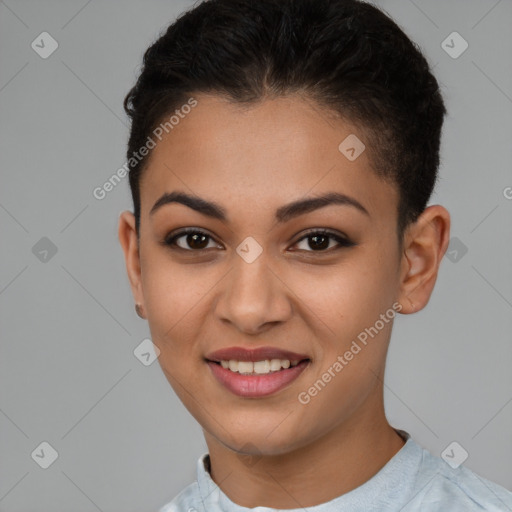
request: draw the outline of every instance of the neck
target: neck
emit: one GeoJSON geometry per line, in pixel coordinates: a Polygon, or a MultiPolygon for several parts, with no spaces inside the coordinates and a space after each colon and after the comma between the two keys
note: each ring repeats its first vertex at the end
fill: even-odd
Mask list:
{"type": "Polygon", "coordinates": [[[405,442],[386,420],[382,404],[370,404],[348,421],[341,423],[322,437],[292,452],[280,455],[255,457],[249,464],[234,451],[228,448],[208,433],[204,432],[210,456],[212,479],[230,500],[239,505],[250,508],[260,506],[283,509],[309,507],[327,502],[360,486],[374,476],[403,446],[405,442]],[[364,411],[371,411],[371,417],[364,411]]]}

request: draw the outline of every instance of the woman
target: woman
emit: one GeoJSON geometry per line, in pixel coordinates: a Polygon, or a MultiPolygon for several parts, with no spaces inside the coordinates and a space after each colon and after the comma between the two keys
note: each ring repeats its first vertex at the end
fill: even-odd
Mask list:
{"type": "Polygon", "coordinates": [[[124,102],[132,121],[128,152],[134,211],[120,214],[119,236],[139,317],[147,318],[162,370],[180,399],[202,427],[209,452],[198,460],[198,479],[160,511],[234,511],[288,509],[321,512],[348,510],[431,511],[512,510],[512,494],[456,463],[460,456],[455,445],[452,465],[421,448],[407,433],[388,424],[382,399],[385,361],[395,315],[415,313],[427,305],[449,240],[450,216],[444,206],[427,204],[437,179],[441,130],[446,110],[438,86],[423,55],[391,19],[372,5],[353,0],[209,0],[186,12],[146,51],[141,75],[124,102]]]}

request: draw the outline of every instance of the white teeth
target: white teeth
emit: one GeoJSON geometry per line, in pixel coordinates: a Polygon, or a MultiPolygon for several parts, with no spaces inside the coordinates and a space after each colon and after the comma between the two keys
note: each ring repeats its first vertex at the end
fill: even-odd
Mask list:
{"type": "Polygon", "coordinates": [[[277,371],[281,369],[281,360],[279,359],[272,359],[270,362],[270,371],[277,371]]]}
{"type": "Polygon", "coordinates": [[[249,361],[239,361],[237,365],[238,367],[238,372],[241,373],[252,373],[253,371],[254,363],[249,361]]]}
{"type": "Polygon", "coordinates": [[[254,362],[246,361],[228,360],[230,361],[225,360],[219,361],[223,368],[228,369],[234,372],[238,372],[242,374],[266,374],[288,368],[296,366],[300,362],[299,360],[274,359],[270,360],[265,360],[254,362]]]}
{"type": "Polygon", "coordinates": [[[253,369],[255,373],[260,374],[269,373],[270,371],[270,363],[269,359],[264,361],[259,361],[254,363],[253,365],[253,369]]]}

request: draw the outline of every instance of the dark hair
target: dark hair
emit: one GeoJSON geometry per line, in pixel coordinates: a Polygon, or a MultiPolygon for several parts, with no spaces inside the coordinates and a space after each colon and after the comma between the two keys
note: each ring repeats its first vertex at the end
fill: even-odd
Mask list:
{"type": "MultiPolygon", "coordinates": [[[[145,52],[140,77],[124,99],[124,107],[132,122],[127,154],[129,160],[146,142],[148,137],[164,118],[199,92],[218,94],[235,103],[253,104],[268,98],[297,93],[314,100],[321,108],[354,124],[361,130],[373,169],[379,176],[398,187],[399,194],[397,234],[401,245],[404,228],[425,209],[437,180],[441,131],[446,111],[438,84],[418,46],[409,39],[396,23],[380,10],[370,4],[356,0],[206,0],[180,15],[145,52]]],[[[146,158],[131,162],[129,177],[138,234],[140,223],[140,179],[151,153],[146,158]]]]}

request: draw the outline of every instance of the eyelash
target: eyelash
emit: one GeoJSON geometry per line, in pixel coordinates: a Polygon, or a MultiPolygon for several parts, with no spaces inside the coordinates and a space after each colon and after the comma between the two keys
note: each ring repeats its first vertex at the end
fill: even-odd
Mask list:
{"type": "MultiPolygon", "coordinates": [[[[355,246],[356,244],[347,238],[325,229],[315,229],[307,232],[303,237],[296,241],[293,245],[295,245],[316,235],[326,236],[334,240],[339,244],[338,247],[316,251],[314,250],[307,250],[304,252],[317,253],[329,253],[335,250],[355,246]]],[[[162,242],[164,246],[168,246],[171,250],[179,250],[187,252],[194,252],[199,253],[204,251],[207,249],[185,249],[176,245],[176,240],[190,234],[199,234],[205,236],[211,240],[216,241],[213,237],[207,233],[197,228],[184,228],[174,235],[166,237],[166,239],[162,242]]]]}

